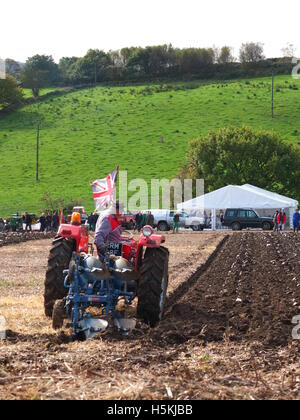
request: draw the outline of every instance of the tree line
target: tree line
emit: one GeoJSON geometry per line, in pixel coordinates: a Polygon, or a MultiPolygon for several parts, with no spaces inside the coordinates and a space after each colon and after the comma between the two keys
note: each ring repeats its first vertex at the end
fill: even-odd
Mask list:
{"type": "Polygon", "coordinates": [[[228,185],[241,185],[248,183],[281,194],[300,199],[300,188],[298,180],[300,175],[300,149],[296,145],[290,144],[273,132],[262,130],[257,130],[247,127],[236,127],[231,126],[212,131],[191,141],[187,154],[186,164],[179,174],[181,179],[205,179],[205,192],[210,192],[228,185]]]}
{"type": "MultiPolygon", "coordinates": [[[[229,45],[221,48],[187,48],[179,49],[169,45],[148,46],[144,48],[138,47],[124,48],[120,50],[106,52],[98,49],[90,49],[84,57],[64,57],[59,60],[56,64],[52,56],[40,55],[29,57],[24,66],[12,59],[6,59],[6,70],[8,77],[7,89],[11,89],[11,85],[15,79],[14,91],[16,95],[16,104],[20,99],[18,86],[32,89],[33,97],[38,97],[41,88],[53,86],[69,86],[88,85],[106,82],[113,83],[142,82],[171,79],[175,80],[208,79],[216,78],[221,79],[230,79],[240,77],[251,77],[269,75],[272,69],[276,74],[291,72],[291,48],[284,51],[285,58],[265,59],[263,44],[251,42],[241,45],[238,59],[233,56],[233,49],[229,45]]],[[[6,102],[2,100],[3,94],[0,98],[0,107],[7,107],[6,102]]],[[[3,87],[5,81],[0,81],[0,93],[3,87]]]]}

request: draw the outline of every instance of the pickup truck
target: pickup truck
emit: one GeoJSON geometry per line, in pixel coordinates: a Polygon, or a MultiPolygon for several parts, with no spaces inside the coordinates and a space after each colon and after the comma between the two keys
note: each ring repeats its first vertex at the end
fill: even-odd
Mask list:
{"type": "MultiPolygon", "coordinates": [[[[166,231],[170,230],[173,226],[173,219],[175,211],[171,210],[150,210],[154,217],[154,225],[158,230],[162,231],[166,231]]],[[[178,212],[179,216],[179,227],[188,228],[192,229],[194,231],[199,231],[204,229],[207,225],[205,218],[188,214],[187,212],[182,211],[178,212]]]]}

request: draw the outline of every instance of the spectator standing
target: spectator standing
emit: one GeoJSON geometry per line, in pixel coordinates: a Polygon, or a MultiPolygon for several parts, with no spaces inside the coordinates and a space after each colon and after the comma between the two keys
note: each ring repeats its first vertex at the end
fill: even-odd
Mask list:
{"type": "Polygon", "coordinates": [[[222,209],[220,212],[220,221],[222,225],[224,221],[224,213],[222,209]]]}
{"type": "Polygon", "coordinates": [[[286,220],[286,212],[285,214],[284,209],[280,209],[282,210],[278,213],[277,219],[277,223],[280,231],[283,231],[285,226],[286,220]]]}
{"type": "Polygon", "coordinates": [[[51,231],[52,227],[52,216],[50,212],[49,211],[46,217],[46,229],[47,233],[49,231],[51,231]]]}
{"type": "Polygon", "coordinates": [[[93,213],[89,213],[91,214],[88,217],[88,222],[89,230],[95,231],[95,217],[93,213]]]}
{"type": "Polygon", "coordinates": [[[296,209],[294,214],[293,217],[293,224],[294,232],[299,232],[300,216],[299,209],[296,209]]]}
{"type": "Polygon", "coordinates": [[[154,226],[154,217],[151,212],[150,210],[147,216],[146,223],[146,224],[152,227],[154,226]]]}
{"type": "Polygon", "coordinates": [[[144,213],[146,212],[142,213],[142,227],[144,227],[146,225],[147,217],[146,213],[144,213]]]}
{"type": "Polygon", "coordinates": [[[142,227],[142,215],[140,210],[135,216],[135,221],[138,232],[140,232],[140,231],[142,227]]]}
{"type": "Polygon", "coordinates": [[[175,213],[173,217],[173,233],[176,233],[174,232],[178,233],[179,225],[179,214],[177,213],[175,213]]]}
{"type": "Polygon", "coordinates": [[[32,218],[26,211],[24,214],[25,231],[26,233],[29,229],[30,233],[32,230],[32,218]]]}
{"type": "Polygon", "coordinates": [[[56,212],[53,214],[52,221],[52,225],[54,230],[56,231],[58,229],[59,223],[59,217],[58,212],[56,212]]]}
{"type": "Polygon", "coordinates": [[[40,232],[44,232],[46,228],[46,220],[45,213],[42,213],[42,214],[39,219],[40,225],[40,232]]]}
{"type": "Polygon", "coordinates": [[[274,229],[274,231],[278,231],[278,216],[279,212],[277,209],[273,217],[274,229]]]}

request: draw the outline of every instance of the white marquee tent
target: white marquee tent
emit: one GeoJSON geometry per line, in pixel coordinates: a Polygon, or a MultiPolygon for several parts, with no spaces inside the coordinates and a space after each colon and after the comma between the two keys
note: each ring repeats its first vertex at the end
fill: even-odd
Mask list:
{"type": "Polygon", "coordinates": [[[239,208],[268,209],[280,209],[282,208],[289,209],[290,217],[292,216],[294,209],[298,207],[298,201],[248,184],[242,186],[230,185],[195,198],[177,205],[177,210],[188,210],[211,209],[212,215],[212,226],[214,230],[216,226],[216,209],[239,208]]]}

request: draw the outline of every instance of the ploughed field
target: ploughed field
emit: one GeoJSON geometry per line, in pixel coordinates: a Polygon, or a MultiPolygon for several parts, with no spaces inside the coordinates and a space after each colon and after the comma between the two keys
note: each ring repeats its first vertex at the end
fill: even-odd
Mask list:
{"type": "Polygon", "coordinates": [[[219,399],[300,398],[300,366],[299,359],[300,341],[292,339],[292,318],[300,313],[300,236],[289,232],[281,234],[267,232],[205,233],[168,234],[166,244],[170,251],[170,280],[165,319],[153,330],[139,322],[135,330],[128,339],[121,338],[111,327],[104,333],[91,341],[80,343],[70,341],[70,331],[53,332],[51,322],[43,316],[43,282],[50,240],[42,240],[0,248],[0,314],[6,317],[9,329],[7,341],[0,341],[0,398],[78,398],[124,398],[191,399],[212,398],[219,399]]]}

